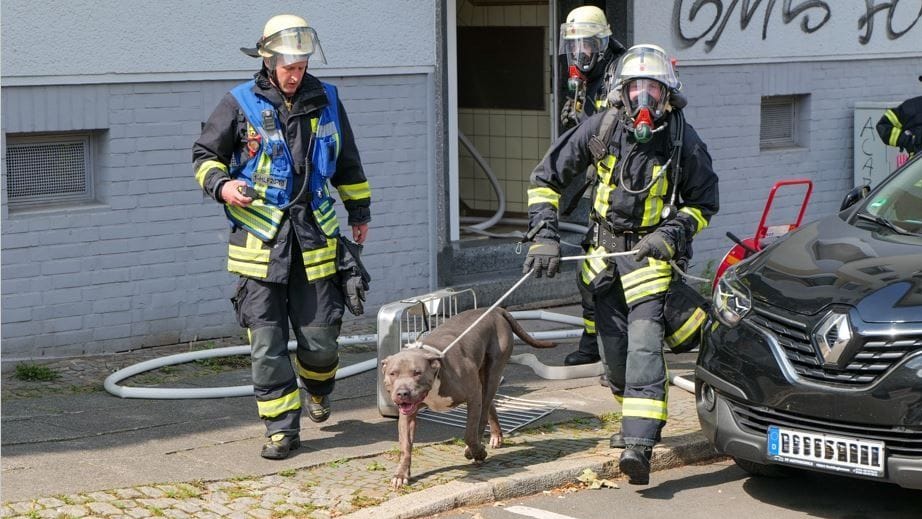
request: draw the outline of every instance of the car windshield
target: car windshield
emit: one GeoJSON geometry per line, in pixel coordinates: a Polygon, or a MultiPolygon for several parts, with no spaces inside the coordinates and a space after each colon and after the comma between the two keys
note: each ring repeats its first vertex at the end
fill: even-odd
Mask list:
{"type": "Polygon", "coordinates": [[[896,175],[888,179],[884,185],[870,196],[863,210],[874,217],[885,220],[897,228],[913,234],[922,234],[922,159],[913,161],[896,175]]]}

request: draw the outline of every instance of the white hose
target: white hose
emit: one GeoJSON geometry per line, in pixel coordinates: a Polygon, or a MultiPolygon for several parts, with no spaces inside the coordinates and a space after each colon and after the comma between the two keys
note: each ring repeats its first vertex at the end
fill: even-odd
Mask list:
{"type": "Polygon", "coordinates": [[[484,158],[465,135],[459,131],[458,133],[459,139],[464,146],[485,172],[498,200],[498,207],[492,218],[470,226],[468,229],[476,231],[484,231],[499,222],[505,212],[506,206],[506,202],[504,193],[491,169],[484,158]]]}
{"type": "MultiPolygon", "coordinates": [[[[253,385],[204,388],[159,388],[118,386],[119,382],[136,375],[163,367],[211,358],[239,355],[249,355],[252,348],[248,345],[243,345],[188,352],[147,360],[116,371],[105,379],[104,387],[109,393],[122,398],[157,399],[199,399],[253,396],[253,385]]],[[[527,353],[513,356],[511,362],[529,367],[539,376],[545,379],[556,380],[591,377],[600,375],[603,369],[601,363],[573,366],[549,366],[540,362],[534,354],[527,353]]],[[[528,332],[534,339],[547,340],[577,338],[582,335],[583,318],[542,310],[509,312],[516,320],[540,320],[572,325],[581,328],[528,332]]],[[[374,358],[338,369],[335,379],[339,380],[378,368],[378,360],[374,358]]],[[[342,345],[377,343],[377,334],[339,337],[338,343],[342,345]]],[[[694,383],[677,376],[670,374],[670,382],[680,388],[693,393],[694,383]]],[[[288,341],[288,351],[296,350],[296,341],[288,341]]],[[[408,333],[400,340],[411,340],[408,333]]]]}

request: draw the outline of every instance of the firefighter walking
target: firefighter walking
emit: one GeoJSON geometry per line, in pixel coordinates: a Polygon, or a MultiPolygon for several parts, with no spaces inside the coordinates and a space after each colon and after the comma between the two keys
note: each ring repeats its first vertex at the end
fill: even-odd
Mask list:
{"type": "Polygon", "coordinates": [[[355,268],[357,247],[345,247],[346,239],[340,235],[329,184],[336,188],[347,211],[353,239],[359,244],[366,240],[370,218],[370,191],[346,114],[335,87],[307,74],[308,62],[326,62],[317,34],[302,17],[281,14],[268,20],[255,49],[240,49],[249,56],[261,58],[262,67],[252,80],[240,85],[225,95],[209,118],[193,148],[194,176],[204,192],[222,204],[230,225],[227,270],[240,276],[233,300],[238,323],[247,329],[252,351],[252,372],[258,415],[265,422],[267,439],[260,453],[264,458],[283,459],[300,446],[299,430],[302,407],[298,378],[306,390],[305,403],[309,418],[316,423],[328,419],[338,360],[337,341],[345,306],[360,314],[367,282],[355,268]],[[289,322],[297,343],[294,366],[288,354],[289,322]]]}
{"type": "MultiPolygon", "coordinates": [[[[596,113],[608,108],[606,72],[613,73],[615,63],[625,50],[621,43],[613,38],[611,28],[603,11],[595,6],[582,6],[571,10],[560,29],[559,53],[566,56],[568,67],[568,86],[571,94],[561,110],[560,118],[562,130],[569,130],[596,113]]],[[[577,284],[581,299],[583,322],[583,330],[577,349],[564,358],[564,365],[577,365],[594,363],[600,360],[592,295],[578,275],[577,284]]],[[[584,192],[593,184],[596,177],[594,166],[586,170],[585,186],[576,193],[567,210],[563,210],[564,217],[575,209],[584,192]]]]}
{"type": "Polygon", "coordinates": [[[663,349],[666,338],[666,294],[675,278],[670,261],[690,256],[690,240],[707,225],[719,207],[717,179],[707,149],[692,127],[683,120],[680,86],[671,61],[662,48],[654,45],[639,45],[628,49],[618,64],[610,97],[616,108],[595,115],[559,138],[533,172],[528,196],[530,228],[541,226],[524,262],[524,270],[536,269],[536,276],[555,274],[559,264],[558,208],[560,195],[574,176],[595,162],[598,182],[590,213],[592,241],[590,253],[633,251],[631,255],[592,259],[582,265],[581,276],[593,293],[600,350],[610,388],[622,407],[621,436],[625,445],[618,464],[633,484],[648,484],[652,447],[658,442],[667,419],[667,378],[663,349]]]}

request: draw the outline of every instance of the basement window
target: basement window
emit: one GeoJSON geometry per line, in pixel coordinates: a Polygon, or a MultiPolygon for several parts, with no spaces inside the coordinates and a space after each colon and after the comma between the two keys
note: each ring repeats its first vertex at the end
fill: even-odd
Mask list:
{"type": "Polygon", "coordinates": [[[37,135],[7,135],[6,158],[7,173],[6,192],[8,205],[11,210],[40,208],[51,206],[80,204],[92,201],[94,197],[92,170],[93,172],[92,133],[61,133],[37,135]]]}
{"type": "Polygon", "coordinates": [[[807,133],[805,126],[809,123],[806,118],[808,95],[784,95],[782,96],[766,96],[761,98],[760,141],[760,150],[766,150],[797,147],[804,146],[807,133]]]}

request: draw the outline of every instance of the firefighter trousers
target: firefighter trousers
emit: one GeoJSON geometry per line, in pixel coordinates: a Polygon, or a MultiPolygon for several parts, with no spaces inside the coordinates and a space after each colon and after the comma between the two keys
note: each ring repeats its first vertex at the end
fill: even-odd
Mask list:
{"type": "Polygon", "coordinates": [[[663,352],[664,336],[664,302],[672,272],[668,263],[650,259],[635,262],[629,257],[609,258],[610,267],[614,272],[613,280],[607,288],[595,294],[596,321],[601,353],[608,381],[614,395],[622,404],[622,435],[627,445],[652,446],[661,440],[661,432],[667,420],[667,397],[668,383],[663,352]]]}
{"type": "Polygon", "coordinates": [[[344,306],[343,296],[335,276],[308,283],[300,254],[292,254],[288,283],[270,283],[251,278],[240,277],[235,302],[238,320],[248,331],[251,347],[252,378],[259,416],[264,420],[268,437],[279,432],[294,436],[300,429],[301,404],[298,377],[310,395],[329,395],[334,389],[336,371],[339,363],[337,339],[340,332],[344,306]],[[288,352],[289,322],[297,343],[294,366],[288,352]]]}

